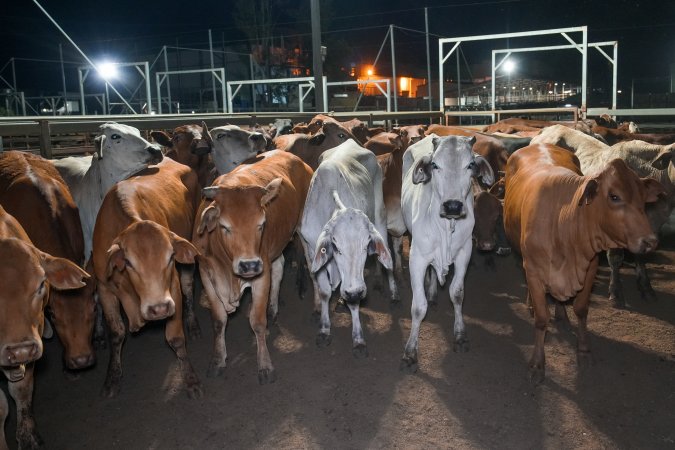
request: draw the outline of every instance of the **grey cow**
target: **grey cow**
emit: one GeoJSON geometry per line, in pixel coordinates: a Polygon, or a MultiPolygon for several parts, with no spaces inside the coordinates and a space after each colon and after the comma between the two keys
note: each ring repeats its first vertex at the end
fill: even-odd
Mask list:
{"type": "Polygon", "coordinates": [[[381,264],[387,269],[392,296],[397,297],[397,290],[393,276],[391,255],[383,238],[387,236],[385,212],[382,191],[382,173],[374,154],[358,145],[355,141],[351,139],[323,153],[319,165],[312,178],[299,230],[308,264],[311,270],[315,296],[315,314],[320,313],[320,327],[316,345],[323,346],[331,343],[330,331],[329,302],[332,291],[340,287],[340,293],[350,309],[352,320],[353,353],[355,357],[368,356],[367,348],[359,318],[359,304],[366,294],[366,286],[363,274],[366,257],[370,254],[377,254],[381,264]]]}
{"type": "Polygon", "coordinates": [[[92,249],[93,230],[97,215],[105,195],[112,186],[151,165],[159,163],[163,158],[162,152],[159,145],[150,143],[141,136],[139,130],[130,126],[111,122],[100,125],[101,135],[96,138],[96,155],[83,157],[69,157],[54,161],[54,164],[68,186],[75,202],[78,207],[83,231],[85,247],[85,260],[89,259],[92,249]]]}
{"type": "Polygon", "coordinates": [[[449,290],[455,313],[454,323],[455,351],[468,351],[468,343],[462,313],[464,294],[464,279],[472,250],[472,233],[474,225],[473,197],[471,179],[480,177],[485,184],[491,185],[495,178],[488,161],[472,152],[472,148],[475,138],[455,136],[439,137],[433,134],[406,149],[403,159],[403,175],[401,205],[404,221],[412,236],[409,267],[412,291],[412,326],[401,363],[401,370],[417,371],[418,338],[420,327],[427,310],[427,299],[425,293],[425,275],[429,266],[433,268],[440,283],[444,284],[450,265],[454,265],[454,273],[449,290]]]}

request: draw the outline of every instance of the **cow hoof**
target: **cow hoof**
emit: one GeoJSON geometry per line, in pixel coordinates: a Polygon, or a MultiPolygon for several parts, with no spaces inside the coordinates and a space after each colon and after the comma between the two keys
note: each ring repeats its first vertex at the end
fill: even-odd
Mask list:
{"type": "Polygon", "coordinates": [[[360,359],[367,358],[369,355],[368,350],[366,344],[358,344],[352,348],[352,353],[355,358],[360,359]]]}
{"type": "Polygon", "coordinates": [[[341,297],[337,300],[334,311],[337,313],[346,313],[344,314],[350,313],[350,311],[346,304],[344,299],[341,297]]]}
{"type": "Polygon", "coordinates": [[[534,385],[538,385],[540,384],[544,381],[545,377],[545,372],[544,368],[534,366],[536,367],[530,367],[529,370],[529,374],[530,382],[534,385]]]}
{"type": "Polygon", "coordinates": [[[330,345],[332,341],[332,336],[328,334],[320,333],[319,333],[316,338],[316,343],[317,347],[322,348],[324,348],[330,345]]]}
{"type": "Polygon", "coordinates": [[[469,342],[467,338],[465,337],[461,337],[454,341],[453,351],[457,353],[465,353],[469,351],[469,342]]]}
{"type": "Polygon", "coordinates": [[[101,392],[101,396],[105,398],[111,399],[116,397],[119,393],[120,389],[120,387],[119,383],[106,383],[102,389],[101,392]]]}
{"type": "Polygon", "coordinates": [[[207,370],[207,377],[209,378],[213,378],[221,376],[224,372],[226,368],[226,366],[221,366],[213,362],[211,362],[207,370]]]}
{"type": "Polygon", "coordinates": [[[187,392],[188,398],[193,399],[199,399],[203,397],[203,391],[201,383],[198,381],[195,382],[190,384],[186,386],[186,390],[187,392]]]}
{"type": "Polygon", "coordinates": [[[615,309],[625,309],[626,307],[625,299],[624,299],[622,294],[618,294],[610,293],[609,298],[609,299],[615,309]]]}
{"type": "MultiPolygon", "coordinates": [[[[34,430],[17,430],[17,436],[18,448],[24,450],[22,449],[36,450],[43,447],[44,442],[38,433],[34,430]]],[[[1,443],[4,444],[4,442],[1,443]]]]}
{"type": "Polygon", "coordinates": [[[195,341],[196,340],[201,339],[202,335],[201,333],[201,329],[196,319],[194,321],[188,324],[187,328],[188,332],[188,336],[191,341],[195,341]]]}
{"type": "Polygon", "coordinates": [[[418,368],[418,364],[417,359],[409,356],[403,356],[400,362],[400,366],[399,367],[400,371],[410,374],[417,372],[418,368]]]}
{"type": "Polygon", "coordinates": [[[276,381],[276,373],[274,369],[262,369],[258,371],[258,380],[260,385],[263,385],[273,383],[276,381]]]}

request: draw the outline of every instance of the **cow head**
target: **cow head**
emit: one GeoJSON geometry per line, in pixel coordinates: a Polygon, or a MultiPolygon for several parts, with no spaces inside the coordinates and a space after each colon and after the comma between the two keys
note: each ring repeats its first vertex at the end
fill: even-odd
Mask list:
{"type": "Polygon", "coordinates": [[[331,218],[324,227],[317,241],[311,268],[312,273],[316,273],[333,258],[339,272],[341,281],[341,295],[346,301],[356,303],[366,296],[366,286],[363,276],[363,270],[367,256],[371,254],[377,254],[379,260],[385,268],[392,270],[392,258],[386,243],[367,216],[360,210],[345,207],[335,190],[332,196],[336,204],[336,208],[331,218]]]}
{"type": "Polygon", "coordinates": [[[246,160],[265,150],[266,141],[262,133],[246,131],[235,125],[227,125],[214,128],[209,131],[204,122],[202,128],[203,138],[192,151],[197,154],[204,154],[210,152],[218,174],[222,175],[229,172],[246,160]]]}
{"type": "Polygon", "coordinates": [[[183,125],[175,128],[170,135],[163,131],[152,131],[150,134],[157,143],[167,148],[172,150],[173,158],[182,163],[187,165],[197,157],[195,150],[197,146],[202,140],[202,127],[197,125],[183,125]]]}
{"type": "Polygon", "coordinates": [[[471,177],[476,178],[490,186],[494,181],[494,174],[488,162],[483,158],[473,153],[472,147],[475,142],[475,137],[448,136],[444,137],[433,137],[433,152],[420,158],[412,169],[412,182],[415,184],[431,182],[434,194],[440,201],[440,215],[445,218],[452,219],[464,218],[467,214],[467,207],[466,202],[471,194],[471,177]]]}
{"type": "MultiPolygon", "coordinates": [[[[129,225],[113,242],[107,253],[107,264],[106,275],[122,292],[132,290],[139,301],[140,316],[146,321],[159,320],[175,314],[176,302],[182,302],[178,276],[175,266],[176,262],[184,264],[193,264],[198,252],[192,244],[164,227],[152,221],[142,220],[129,225]]],[[[127,316],[137,316],[128,311],[127,316]]],[[[130,325],[130,329],[139,324],[130,325]]]]}
{"type": "Polygon", "coordinates": [[[261,255],[261,244],[266,222],[266,208],[277,196],[283,187],[281,178],[276,178],[263,187],[259,186],[234,187],[214,186],[203,189],[204,198],[213,201],[202,213],[197,231],[199,235],[206,233],[218,233],[218,237],[227,258],[232,264],[232,270],[235,275],[244,278],[253,278],[261,274],[265,268],[266,260],[266,255],[261,255]]]}
{"type": "Polygon", "coordinates": [[[319,130],[313,135],[309,141],[309,144],[313,146],[319,146],[323,149],[328,149],[336,147],[349,139],[357,139],[344,127],[336,122],[325,122],[319,130]]]}
{"type": "Polygon", "coordinates": [[[24,377],[25,365],[40,358],[43,350],[41,338],[44,325],[44,309],[48,300],[50,287],[57,289],[74,289],[84,286],[82,279],[90,276],[69,260],[54,257],[38,250],[31,244],[15,238],[0,239],[0,278],[4,284],[0,290],[0,367],[5,373],[10,381],[16,381],[24,377]]]}
{"type": "Polygon", "coordinates": [[[275,136],[280,135],[289,134],[293,132],[293,124],[291,119],[276,119],[274,123],[269,126],[275,129],[275,136]]]}
{"type": "Polygon", "coordinates": [[[598,174],[586,180],[579,190],[579,207],[592,208],[591,216],[597,223],[610,241],[606,247],[610,248],[619,247],[627,248],[634,253],[644,253],[652,250],[656,247],[658,240],[650,225],[645,212],[645,203],[651,203],[657,201],[659,195],[665,194],[665,188],[657,181],[650,178],[640,178],[620,159],[614,159],[598,174]]]}
{"type": "Polygon", "coordinates": [[[501,203],[498,198],[486,191],[483,191],[474,197],[474,210],[475,222],[473,232],[476,242],[476,247],[479,251],[488,252],[492,251],[496,246],[496,240],[497,228],[500,224],[503,216],[503,208],[501,203]]]}
{"type": "MultiPolygon", "coordinates": [[[[671,144],[663,147],[658,153],[655,158],[651,161],[651,165],[658,170],[665,170],[671,167],[675,166],[673,159],[675,151],[675,144],[671,144]]],[[[671,177],[671,179],[675,180],[675,177],[671,177]]]]}
{"type": "Polygon", "coordinates": [[[158,164],[163,158],[163,154],[159,145],[150,143],[141,136],[139,130],[133,127],[116,123],[106,123],[100,126],[101,134],[99,158],[102,164],[106,165],[112,173],[121,174],[125,178],[151,165],[158,164]]]}
{"type": "Polygon", "coordinates": [[[415,126],[409,126],[397,128],[396,127],[393,131],[398,133],[401,137],[405,148],[419,141],[424,138],[425,134],[425,129],[420,125],[415,126]]]}

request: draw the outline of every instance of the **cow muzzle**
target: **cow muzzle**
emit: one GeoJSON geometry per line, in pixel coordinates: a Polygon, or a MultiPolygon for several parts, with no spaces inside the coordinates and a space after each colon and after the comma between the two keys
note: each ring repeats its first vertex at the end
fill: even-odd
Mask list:
{"type": "Polygon", "coordinates": [[[497,244],[493,241],[485,240],[479,240],[481,241],[477,241],[477,245],[476,245],[479,251],[484,252],[489,252],[493,251],[496,245],[497,244]]]}
{"type": "Polygon", "coordinates": [[[175,304],[173,300],[168,300],[168,299],[157,303],[145,305],[142,309],[142,316],[144,320],[149,321],[156,320],[160,320],[172,316],[175,312],[175,304]]]}
{"type": "Polygon", "coordinates": [[[87,353],[89,354],[84,354],[73,357],[65,358],[65,364],[68,369],[75,370],[81,370],[94,365],[96,359],[94,353],[87,353]]]}
{"type": "Polygon", "coordinates": [[[342,296],[347,303],[357,304],[365,298],[367,290],[364,286],[363,288],[352,289],[342,292],[342,296]]]}
{"type": "Polygon", "coordinates": [[[4,345],[0,351],[0,366],[16,366],[26,364],[36,360],[42,356],[42,346],[36,341],[32,339],[17,343],[4,345]]]}
{"type": "Polygon", "coordinates": [[[161,150],[162,149],[157,146],[153,145],[149,145],[151,146],[146,147],[146,151],[150,154],[151,158],[149,162],[150,165],[152,165],[160,163],[163,159],[163,154],[161,150]]]}
{"type": "Polygon", "coordinates": [[[3,367],[2,370],[9,382],[15,382],[19,381],[24,378],[26,369],[25,365],[22,364],[17,366],[11,367],[3,367]]]}
{"type": "Polygon", "coordinates": [[[652,234],[645,237],[639,238],[636,248],[628,248],[633,253],[640,254],[649,252],[653,250],[657,247],[658,243],[658,239],[656,235],[652,234]]]}
{"type": "Polygon", "coordinates": [[[263,261],[259,258],[252,259],[241,259],[235,264],[234,271],[238,276],[245,278],[251,278],[257,276],[261,274],[263,270],[263,261]]]}
{"type": "Polygon", "coordinates": [[[452,219],[458,219],[463,217],[467,214],[464,210],[464,205],[462,201],[456,200],[448,200],[441,205],[441,209],[440,216],[445,218],[452,219]]]}

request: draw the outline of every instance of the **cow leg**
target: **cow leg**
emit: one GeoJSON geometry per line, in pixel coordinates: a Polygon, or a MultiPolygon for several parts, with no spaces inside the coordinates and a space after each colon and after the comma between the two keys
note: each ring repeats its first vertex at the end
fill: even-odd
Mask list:
{"type": "Polygon", "coordinates": [[[623,293],[622,283],[620,277],[620,270],[624,257],[624,249],[609,249],[607,252],[607,257],[610,268],[609,295],[609,298],[616,308],[621,308],[625,307],[625,301],[623,293]]]}
{"type": "Polygon", "coordinates": [[[110,332],[110,358],[105,382],[101,392],[101,395],[107,398],[112,398],[118,395],[120,388],[120,383],[122,376],[121,353],[122,347],[125,339],[126,329],[120,311],[120,303],[118,298],[112,292],[109,288],[102,283],[98,283],[99,300],[110,332]]]}
{"type": "Polygon", "coordinates": [[[567,331],[571,331],[571,326],[567,312],[566,305],[560,302],[561,301],[554,300],[555,304],[555,309],[554,320],[557,322],[558,326],[567,331]]]}
{"type": "Polygon", "coordinates": [[[400,302],[400,298],[397,285],[397,281],[393,270],[386,270],[387,274],[388,282],[391,295],[391,303],[396,303],[400,302]]]}
{"type": "Polygon", "coordinates": [[[304,247],[302,243],[302,239],[297,233],[293,239],[293,243],[291,247],[292,263],[296,263],[296,286],[298,294],[301,299],[304,298],[307,290],[307,282],[309,269],[307,265],[303,262],[303,258],[298,256],[299,252],[304,255],[305,253],[304,247]]]}
{"type": "Polygon", "coordinates": [[[645,301],[649,301],[653,302],[657,300],[655,292],[651,284],[649,276],[647,272],[644,260],[642,255],[638,255],[634,255],[635,259],[635,268],[637,279],[637,283],[638,289],[641,294],[641,298],[645,301]]]}
{"type": "Polygon", "coordinates": [[[258,277],[251,286],[252,294],[252,304],[249,316],[250,325],[256,336],[257,348],[258,374],[258,380],[261,385],[264,384],[273,383],[276,379],[276,375],[266,343],[267,323],[267,307],[269,302],[271,279],[271,273],[267,272],[258,277]]]}
{"type": "Polygon", "coordinates": [[[500,215],[497,220],[496,227],[496,243],[497,249],[496,254],[500,256],[508,256],[511,252],[511,248],[507,238],[505,232],[503,221],[503,217],[500,215]]]}
{"type": "Polygon", "coordinates": [[[543,285],[536,279],[527,276],[527,269],[526,271],[526,277],[528,288],[528,296],[532,303],[534,317],[535,333],[535,339],[533,353],[529,363],[530,381],[534,384],[539,384],[544,380],[545,372],[545,356],[544,347],[546,330],[550,317],[549,309],[546,300],[546,295],[543,285]]]}
{"type": "Polygon", "coordinates": [[[356,302],[348,302],[347,304],[350,310],[352,319],[352,338],[353,344],[352,353],[355,358],[363,358],[369,356],[360,321],[359,309],[360,305],[356,302]]]}
{"type": "Polygon", "coordinates": [[[433,307],[437,306],[437,301],[438,283],[436,274],[435,270],[432,266],[428,266],[425,271],[424,278],[424,284],[425,294],[429,304],[433,307]]]}
{"type": "Polygon", "coordinates": [[[403,275],[403,236],[392,236],[393,253],[394,261],[394,268],[397,278],[401,279],[403,275]]]}
{"type": "MultiPolygon", "coordinates": [[[[194,370],[188,357],[185,342],[186,341],[183,327],[182,306],[182,302],[175,302],[175,314],[168,318],[165,327],[165,337],[169,345],[176,354],[183,383],[189,398],[201,398],[203,393],[201,384],[194,370]]],[[[181,287],[180,283],[174,274],[171,290],[171,294],[174,299],[181,299],[181,287]]]]}
{"type": "Polygon", "coordinates": [[[411,328],[410,335],[405,347],[403,356],[400,365],[400,369],[412,373],[416,372],[418,368],[418,340],[421,323],[427,312],[427,299],[425,295],[424,283],[428,262],[421,260],[417,257],[414,246],[411,250],[409,267],[412,292],[411,323],[411,328]]]}
{"type": "Polygon", "coordinates": [[[207,377],[215,377],[219,376],[224,372],[226,365],[227,355],[225,337],[225,332],[228,316],[225,308],[222,302],[207,296],[210,302],[209,308],[211,313],[213,331],[214,347],[213,354],[207,372],[207,377]]]}
{"type": "Polygon", "coordinates": [[[7,450],[8,447],[6,443],[6,439],[4,429],[5,422],[9,412],[9,407],[6,396],[2,390],[0,390],[0,450],[7,450]]]}
{"type": "Polygon", "coordinates": [[[591,354],[589,340],[587,330],[587,317],[592,287],[598,267],[598,256],[596,255],[591,262],[584,281],[584,285],[582,289],[577,295],[573,303],[573,310],[578,320],[577,343],[577,356],[578,364],[583,367],[587,365],[591,362],[591,354]]]}
{"type": "Polygon", "coordinates": [[[16,441],[17,439],[19,449],[37,449],[43,445],[43,441],[37,432],[33,411],[32,404],[34,380],[34,363],[26,364],[25,375],[21,380],[14,382],[8,382],[9,393],[16,403],[17,418],[16,441]]]}
{"type": "Polygon", "coordinates": [[[283,276],[285,259],[282,253],[276,260],[274,260],[271,265],[271,283],[268,310],[268,321],[271,323],[275,323],[277,319],[279,307],[279,297],[280,287],[283,276]]]}
{"type": "Polygon", "coordinates": [[[186,265],[180,264],[177,266],[180,276],[180,286],[183,296],[182,296],[185,314],[185,321],[188,335],[191,340],[195,340],[201,338],[201,330],[195,314],[194,305],[194,294],[195,264],[186,265]]]}
{"type": "Polygon", "coordinates": [[[100,301],[98,290],[95,295],[95,326],[93,340],[95,349],[105,349],[107,346],[106,336],[104,322],[104,316],[102,307],[100,301]]]}
{"type": "Polygon", "coordinates": [[[330,332],[331,328],[331,324],[329,314],[329,303],[332,292],[332,289],[325,269],[318,272],[315,276],[315,284],[314,288],[320,307],[320,315],[319,332],[316,339],[316,345],[319,347],[324,347],[330,345],[331,341],[331,336],[330,332]]]}
{"type": "Polygon", "coordinates": [[[454,274],[449,289],[450,298],[453,304],[454,310],[454,336],[455,340],[453,348],[454,352],[467,352],[469,349],[469,343],[463,319],[462,309],[464,297],[464,279],[471,255],[472,249],[472,243],[469,239],[466,244],[458,253],[454,263],[454,274]]]}

